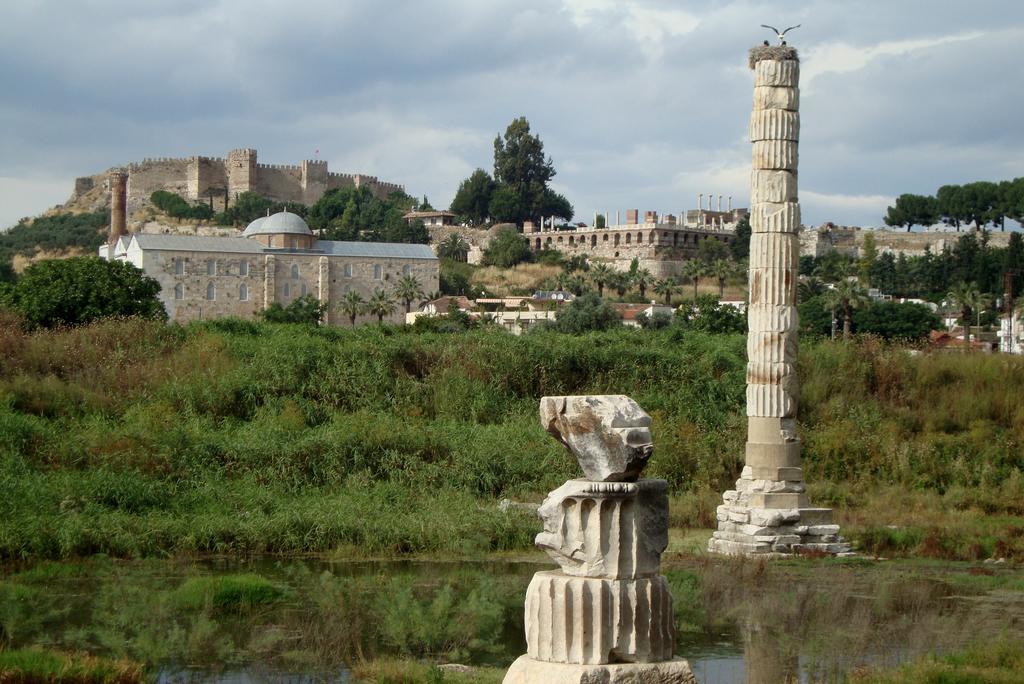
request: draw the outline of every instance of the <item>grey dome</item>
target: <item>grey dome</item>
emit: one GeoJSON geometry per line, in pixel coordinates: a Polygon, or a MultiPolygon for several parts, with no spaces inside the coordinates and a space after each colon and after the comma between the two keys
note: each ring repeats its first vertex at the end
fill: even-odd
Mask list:
{"type": "Polygon", "coordinates": [[[276,234],[291,234],[312,235],[310,228],[300,216],[286,211],[283,211],[266,217],[258,218],[248,225],[243,233],[243,237],[250,237],[255,235],[276,234]]]}

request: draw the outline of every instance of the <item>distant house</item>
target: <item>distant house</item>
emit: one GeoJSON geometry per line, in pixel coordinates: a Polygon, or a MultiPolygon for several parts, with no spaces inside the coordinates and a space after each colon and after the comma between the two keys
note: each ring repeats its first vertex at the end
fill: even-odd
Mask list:
{"type": "Polygon", "coordinates": [[[648,304],[620,303],[612,303],[611,305],[622,317],[622,321],[624,325],[632,327],[641,327],[640,323],[637,321],[637,317],[642,313],[649,319],[658,313],[663,313],[673,317],[674,311],[673,307],[653,302],[648,304]]]}
{"type": "Polygon", "coordinates": [[[421,220],[426,227],[434,227],[454,225],[455,214],[449,211],[412,211],[405,214],[403,217],[410,225],[417,220],[421,220]]]}

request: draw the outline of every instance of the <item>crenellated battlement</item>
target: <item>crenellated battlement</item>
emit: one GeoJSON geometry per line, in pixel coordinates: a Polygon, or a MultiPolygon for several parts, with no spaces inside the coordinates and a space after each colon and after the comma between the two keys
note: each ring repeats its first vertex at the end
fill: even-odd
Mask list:
{"type": "MultiPolygon", "coordinates": [[[[195,155],[184,157],[149,157],[126,165],[129,175],[129,201],[134,207],[146,202],[155,190],[165,190],[178,193],[190,200],[208,199],[218,193],[230,203],[243,192],[255,192],[276,201],[290,201],[314,204],[327,190],[340,187],[366,187],[374,194],[383,198],[395,191],[404,191],[403,185],[381,181],[377,176],[364,174],[331,172],[325,159],[306,159],[296,164],[258,163],[258,151],[253,148],[237,148],[229,151],[226,157],[195,155]]],[[[76,194],[85,193],[88,183],[76,182],[76,194]]]]}

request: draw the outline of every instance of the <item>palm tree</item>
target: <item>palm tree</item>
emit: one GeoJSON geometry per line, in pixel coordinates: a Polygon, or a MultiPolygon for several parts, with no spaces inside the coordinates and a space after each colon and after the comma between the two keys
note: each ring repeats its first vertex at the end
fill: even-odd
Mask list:
{"type": "Polygon", "coordinates": [[[848,279],[842,281],[825,295],[825,308],[833,311],[833,321],[835,309],[841,309],[843,314],[843,339],[849,339],[851,335],[852,309],[858,308],[868,300],[866,292],[855,280],[848,279]]]}
{"type": "Polygon", "coordinates": [[[603,298],[603,292],[605,285],[614,275],[615,271],[610,267],[603,263],[597,263],[590,268],[590,277],[597,287],[599,296],[603,298]]]}
{"type": "Polygon", "coordinates": [[[394,295],[404,302],[406,315],[410,312],[412,302],[423,297],[424,293],[422,288],[417,278],[411,274],[402,277],[395,286],[394,295]]]}
{"type": "Polygon", "coordinates": [[[468,254],[471,246],[465,241],[459,233],[452,233],[447,237],[438,245],[437,252],[438,256],[444,258],[449,258],[456,261],[465,262],[468,260],[468,254]]]}
{"type": "Polygon", "coordinates": [[[821,294],[825,291],[824,282],[815,275],[799,276],[798,287],[798,300],[805,301],[821,294]]]}
{"type": "Polygon", "coordinates": [[[609,279],[607,284],[616,291],[619,297],[623,298],[630,287],[631,283],[631,279],[628,273],[618,271],[614,271],[609,279]]]}
{"type": "Polygon", "coordinates": [[[340,305],[341,310],[349,319],[351,325],[354,329],[356,318],[366,310],[366,304],[361,295],[355,291],[350,291],[344,295],[340,305]]]}
{"type": "Polygon", "coordinates": [[[367,303],[366,310],[371,313],[377,316],[379,325],[382,325],[384,317],[393,313],[396,307],[394,299],[386,291],[377,287],[367,303]]]}
{"type": "Polygon", "coordinates": [[[970,316],[973,310],[977,312],[978,327],[980,328],[980,312],[988,303],[987,295],[982,294],[974,283],[961,282],[955,286],[947,294],[947,298],[951,299],[959,308],[964,329],[964,344],[965,348],[969,346],[970,331],[969,326],[970,316]]]}
{"type": "Polygon", "coordinates": [[[732,276],[735,271],[734,265],[725,259],[717,259],[708,266],[707,274],[717,278],[719,289],[719,299],[724,298],[724,290],[727,279],[732,276]]]}
{"type": "Polygon", "coordinates": [[[694,288],[694,299],[696,300],[698,292],[698,286],[700,278],[706,274],[706,266],[704,262],[692,258],[683,265],[682,274],[686,277],[692,280],[694,288]]]}
{"type": "Polygon", "coordinates": [[[654,284],[653,289],[656,294],[663,297],[666,305],[671,306],[672,304],[672,296],[678,292],[678,287],[672,279],[668,278],[658,280],[654,284]]]}
{"type": "Polygon", "coordinates": [[[574,296],[581,296],[587,290],[588,284],[587,280],[580,274],[574,274],[565,279],[564,288],[571,292],[574,296]]]}
{"type": "Polygon", "coordinates": [[[638,289],[641,298],[645,298],[647,286],[655,281],[652,274],[647,268],[640,268],[633,274],[633,281],[638,289]]]}

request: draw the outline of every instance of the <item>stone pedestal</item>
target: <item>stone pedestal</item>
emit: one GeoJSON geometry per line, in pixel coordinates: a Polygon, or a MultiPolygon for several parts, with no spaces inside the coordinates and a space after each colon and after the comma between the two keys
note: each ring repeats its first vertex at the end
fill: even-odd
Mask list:
{"type": "Polygon", "coordinates": [[[752,54],[752,67],[755,72],[754,104],[749,128],[752,145],[751,216],[746,398],[748,425],[745,466],[734,490],[726,491],[717,510],[718,527],[709,543],[709,551],[727,554],[787,554],[810,551],[838,554],[849,553],[850,547],[839,536],[839,527],[832,524],[831,510],[809,506],[805,492],[796,424],[798,389],[796,370],[798,323],[796,292],[799,260],[800,207],[798,202],[799,64],[794,49],[781,47],[757,49],[752,54]]]}
{"type": "Polygon", "coordinates": [[[526,656],[521,656],[512,665],[503,680],[503,684],[698,684],[687,661],[679,658],[668,661],[638,665],[629,664],[576,665],[538,661],[526,656]]]}
{"type": "Polygon", "coordinates": [[[675,635],[673,604],[667,581],[660,574],[660,557],[668,543],[668,484],[663,480],[637,480],[653,449],[650,440],[650,417],[627,396],[596,396],[588,397],[546,397],[540,402],[543,426],[572,452],[590,479],[572,479],[550,493],[538,510],[544,528],[534,542],[559,564],[560,570],[536,572],[528,589],[525,604],[527,654],[513,663],[504,680],[505,684],[520,683],[696,682],[686,661],[674,659],[675,635]]]}

